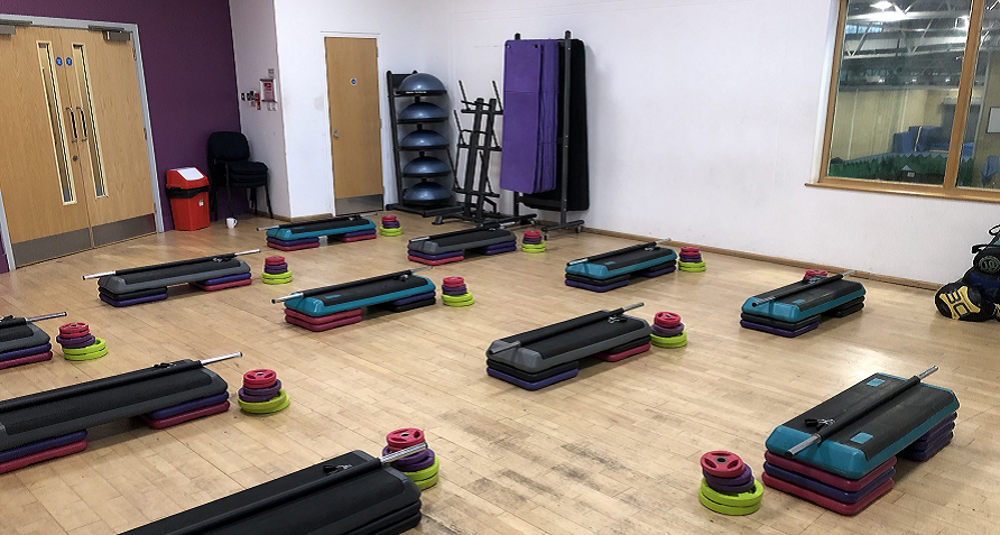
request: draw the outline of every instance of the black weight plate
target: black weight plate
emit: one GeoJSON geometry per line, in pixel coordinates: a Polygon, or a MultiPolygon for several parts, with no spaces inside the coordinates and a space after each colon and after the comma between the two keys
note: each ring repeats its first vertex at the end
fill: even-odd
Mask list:
{"type": "Polygon", "coordinates": [[[605,286],[618,283],[630,279],[630,274],[627,274],[607,279],[596,279],[567,273],[565,277],[567,280],[584,283],[596,286],[605,286]]]}
{"type": "Polygon", "coordinates": [[[491,368],[527,382],[537,382],[562,373],[579,368],[579,361],[573,361],[537,372],[533,373],[526,372],[499,361],[487,359],[487,365],[491,368]]]}
{"type": "Polygon", "coordinates": [[[818,321],[821,316],[812,316],[798,322],[792,323],[776,320],[768,317],[745,313],[741,313],[742,320],[761,325],[791,331],[797,331],[805,327],[818,321]]]}

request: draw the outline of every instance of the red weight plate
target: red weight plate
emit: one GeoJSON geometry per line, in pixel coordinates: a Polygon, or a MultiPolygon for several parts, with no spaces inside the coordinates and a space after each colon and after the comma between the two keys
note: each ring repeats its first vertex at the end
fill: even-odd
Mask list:
{"type": "Polygon", "coordinates": [[[85,450],[88,444],[87,439],[81,441],[27,455],[23,457],[6,462],[0,463],[0,474],[6,473],[26,467],[33,464],[79,452],[85,450]]]}
{"type": "Polygon", "coordinates": [[[540,238],[541,236],[541,232],[536,230],[529,230],[524,232],[524,237],[529,238],[540,238]]]}
{"type": "Polygon", "coordinates": [[[663,311],[665,312],[660,312],[655,315],[654,323],[662,327],[667,328],[675,327],[681,323],[681,318],[679,314],[663,311]]]}
{"type": "Polygon", "coordinates": [[[443,259],[437,260],[430,260],[418,257],[412,255],[408,255],[408,260],[423,264],[432,266],[436,266],[460,261],[464,260],[464,256],[451,257],[443,259]]]}
{"type": "Polygon", "coordinates": [[[246,286],[252,284],[252,279],[248,278],[214,285],[206,285],[196,282],[190,284],[204,291],[217,291],[230,288],[246,286]]]}
{"type": "Polygon", "coordinates": [[[380,219],[384,222],[389,222],[398,220],[396,215],[385,215],[380,219]]]}
{"type": "Polygon", "coordinates": [[[816,269],[808,269],[803,277],[807,279],[820,276],[824,277],[828,276],[828,272],[826,270],[816,269]]]}
{"type": "Polygon", "coordinates": [[[733,453],[719,450],[706,453],[701,457],[700,463],[704,471],[714,476],[724,478],[733,478],[738,477],[745,471],[745,464],[739,456],[733,453]]]}
{"type": "Polygon", "coordinates": [[[386,437],[388,448],[392,451],[397,451],[425,442],[424,434],[422,430],[415,428],[402,428],[389,433],[386,437]]]}
{"type": "Polygon", "coordinates": [[[265,265],[279,265],[285,263],[285,258],[282,256],[273,256],[265,258],[265,265]]]}
{"type": "Polygon", "coordinates": [[[699,247],[695,247],[691,246],[692,247],[682,247],[681,249],[681,253],[684,254],[698,254],[700,251],[699,247]]]}
{"type": "Polygon", "coordinates": [[[89,329],[80,332],[70,333],[64,333],[63,334],[61,330],[59,336],[66,340],[70,340],[78,338],[82,338],[91,335],[89,329]]]}
{"type": "Polygon", "coordinates": [[[464,277],[447,277],[443,279],[442,286],[447,287],[457,287],[461,286],[465,284],[464,277]]]}
{"type": "Polygon", "coordinates": [[[298,245],[294,246],[285,246],[276,244],[269,242],[267,244],[268,247],[279,250],[289,252],[294,251],[314,248],[318,248],[320,245],[318,241],[314,242],[298,245]]]}
{"type": "Polygon", "coordinates": [[[377,239],[377,234],[373,229],[372,233],[364,235],[350,237],[332,236],[330,237],[342,242],[349,243],[353,242],[366,240],[373,239],[377,239]]]}
{"type": "Polygon", "coordinates": [[[303,322],[315,325],[321,325],[340,320],[357,317],[360,318],[362,314],[362,309],[355,309],[323,316],[310,316],[294,310],[286,308],[285,315],[299,320],[303,322]]]}
{"type": "Polygon", "coordinates": [[[76,322],[65,324],[59,327],[60,334],[64,336],[71,335],[68,337],[85,336],[89,331],[89,326],[85,323],[76,322]],[[82,333],[84,334],[77,334],[82,333]]]}
{"type": "Polygon", "coordinates": [[[144,415],[142,417],[148,426],[153,429],[162,429],[183,423],[195,419],[225,412],[230,408],[230,403],[228,400],[219,404],[192,410],[175,416],[157,420],[150,419],[144,415]]]}
{"type": "Polygon", "coordinates": [[[284,320],[288,323],[302,327],[313,332],[323,332],[341,326],[353,324],[362,321],[362,316],[360,315],[344,318],[324,323],[309,323],[292,316],[286,315],[284,320]]]}
{"type": "Polygon", "coordinates": [[[274,384],[277,380],[276,372],[268,369],[257,369],[246,372],[243,377],[243,385],[247,388],[266,388],[274,384]]]}

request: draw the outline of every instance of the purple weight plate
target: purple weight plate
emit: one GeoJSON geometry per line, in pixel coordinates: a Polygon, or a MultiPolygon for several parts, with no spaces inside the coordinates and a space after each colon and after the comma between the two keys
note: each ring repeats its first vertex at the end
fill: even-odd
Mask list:
{"type": "Polygon", "coordinates": [[[677,336],[684,332],[685,328],[683,322],[674,327],[666,328],[660,326],[652,322],[651,324],[652,333],[658,336],[664,337],[668,337],[677,336]]]}
{"type": "Polygon", "coordinates": [[[736,494],[749,491],[754,488],[756,480],[752,476],[749,481],[741,485],[733,486],[708,483],[709,487],[721,493],[736,494]]]}
{"type": "Polygon", "coordinates": [[[745,328],[777,335],[789,338],[793,338],[818,328],[820,322],[817,321],[806,326],[796,331],[790,331],[769,326],[749,322],[745,320],[741,320],[740,325],[745,328]]]}
{"type": "Polygon", "coordinates": [[[533,239],[526,238],[522,240],[522,244],[537,245],[541,244],[542,243],[542,239],[541,238],[533,239]]]}
{"type": "Polygon", "coordinates": [[[423,300],[427,299],[431,299],[435,297],[435,293],[432,291],[429,292],[408,297],[399,299],[391,302],[390,305],[395,306],[401,306],[417,302],[423,300]]]}
{"type": "Polygon", "coordinates": [[[565,279],[565,285],[572,287],[585,289],[599,293],[603,293],[614,289],[623,287],[629,285],[629,280],[627,279],[609,285],[599,286],[591,285],[586,283],[565,279]]]}
{"type": "MultiPolygon", "coordinates": [[[[406,472],[413,472],[425,469],[433,465],[435,458],[434,451],[428,448],[418,453],[391,463],[392,467],[398,470],[406,472]]],[[[382,455],[384,456],[390,453],[387,446],[383,448],[382,455]]]]}
{"type": "Polygon", "coordinates": [[[948,432],[939,436],[932,441],[916,443],[912,444],[903,450],[903,453],[922,453],[939,449],[945,444],[949,443],[954,437],[954,432],[948,432]]]}
{"type": "Polygon", "coordinates": [[[932,435],[925,434],[919,439],[908,446],[907,449],[915,449],[919,450],[928,449],[928,445],[934,444],[942,440],[946,437],[952,436],[955,425],[952,421],[948,426],[941,428],[932,435]]]}
{"type": "Polygon", "coordinates": [[[708,473],[703,470],[703,475],[705,478],[707,483],[713,488],[717,485],[724,487],[732,487],[745,485],[747,483],[754,480],[752,470],[749,465],[745,465],[745,469],[741,475],[733,478],[726,478],[718,477],[708,473]]]}
{"type": "Polygon", "coordinates": [[[463,295],[469,292],[466,285],[456,287],[442,287],[442,292],[444,295],[459,296],[463,295]]]}
{"type": "Polygon", "coordinates": [[[289,270],[287,263],[276,265],[271,265],[265,266],[263,272],[270,274],[280,274],[284,273],[289,270]]]}
{"type": "Polygon", "coordinates": [[[697,263],[703,260],[703,258],[701,255],[691,256],[681,255],[680,260],[684,262],[697,263]]]}
{"type": "Polygon", "coordinates": [[[268,401],[277,396],[273,395],[263,396],[254,395],[250,395],[246,394],[244,388],[240,388],[238,392],[239,398],[245,402],[249,402],[253,403],[264,402],[268,401]]]}
{"type": "Polygon", "coordinates": [[[151,302],[159,301],[167,299],[168,294],[166,293],[156,295],[138,298],[119,300],[112,299],[106,295],[102,294],[99,296],[102,301],[116,307],[126,307],[151,302]]]}
{"type": "Polygon", "coordinates": [[[246,273],[242,273],[199,281],[198,284],[206,286],[210,286],[243,280],[250,279],[252,275],[248,272],[246,273]]]}
{"type": "Polygon", "coordinates": [[[264,388],[252,388],[242,387],[241,391],[246,395],[256,397],[261,397],[265,396],[269,399],[277,395],[282,387],[281,380],[277,380],[272,386],[264,388]]]}
{"type": "Polygon", "coordinates": [[[461,257],[465,254],[462,250],[435,254],[428,254],[420,251],[408,250],[408,255],[429,260],[440,260],[457,257],[461,257]]]}
{"type": "Polygon", "coordinates": [[[954,429],[954,423],[957,417],[957,412],[947,417],[929,430],[914,442],[919,442],[923,440],[931,439],[945,428],[947,427],[951,430],[954,429]]]}
{"type": "Polygon", "coordinates": [[[472,250],[476,252],[485,255],[492,255],[515,251],[517,248],[516,242],[507,242],[496,247],[491,246],[483,248],[477,248],[472,250]]]}
{"type": "Polygon", "coordinates": [[[0,463],[4,463],[21,458],[34,453],[56,448],[81,441],[87,436],[87,430],[82,430],[70,434],[48,438],[25,444],[11,449],[0,451],[0,463]]]}
{"type": "Polygon", "coordinates": [[[487,367],[487,374],[492,377],[502,380],[519,387],[530,391],[537,390],[574,377],[578,375],[579,369],[577,368],[558,374],[536,382],[527,382],[491,368],[487,367]]]}
{"type": "Polygon", "coordinates": [[[180,404],[154,411],[145,415],[148,418],[152,420],[160,420],[168,418],[194,410],[222,403],[230,398],[228,392],[221,392],[221,393],[188,401],[180,404]]]}
{"type": "Polygon", "coordinates": [[[65,349],[81,349],[94,344],[97,338],[92,334],[87,335],[87,336],[79,338],[64,339],[60,336],[57,336],[56,341],[65,349]]]}
{"type": "Polygon", "coordinates": [[[271,237],[265,238],[268,242],[287,247],[291,246],[314,243],[318,243],[319,239],[315,237],[310,237],[291,240],[283,240],[271,237]]]}
{"type": "Polygon", "coordinates": [[[50,351],[52,347],[51,343],[46,343],[46,344],[8,351],[6,352],[0,353],[0,361],[10,360],[44,353],[50,351]]]}
{"type": "Polygon", "coordinates": [[[398,220],[393,222],[384,222],[381,224],[382,228],[389,229],[401,228],[401,224],[398,220]]]}

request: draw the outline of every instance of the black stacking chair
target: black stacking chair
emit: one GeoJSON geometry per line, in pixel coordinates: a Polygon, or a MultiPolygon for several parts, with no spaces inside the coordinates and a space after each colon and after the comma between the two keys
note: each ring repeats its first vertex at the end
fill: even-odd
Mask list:
{"type": "MultiPolygon", "coordinates": [[[[265,163],[250,161],[250,149],[246,137],[240,132],[221,131],[212,133],[208,140],[208,156],[211,196],[211,209],[214,217],[218,219],[217,189],[224,186],[227,191],[227,204],[231,218],[233,217],[232,192],[233,187],[255,190],[260,187],[264,188],[269,215],[273,219],[268,183],[268,169],[265,163]]],[[[255,193],[252,198],[252,209],[257,210],[257,197],[255,193]]]]}

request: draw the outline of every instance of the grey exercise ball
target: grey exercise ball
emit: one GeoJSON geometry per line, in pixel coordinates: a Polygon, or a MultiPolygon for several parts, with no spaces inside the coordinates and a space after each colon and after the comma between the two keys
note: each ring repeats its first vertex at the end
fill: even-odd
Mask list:
{"type": "Polygon", "coordinates": [[[441,134],[435,131],[429,130],[417,130],[405,136],[400,142],[400,148],[406,150],[427,150],[447,148],[449,144],[447,139],[441,134]]]}
{"type": "Polygon", "coordinates": [[[403,190],[403,201],[410,204],[429,205],[443,204],[447,202],[451,199],[452,195],[450,190],[441,184],[424,180],[417,184],[403,190]]]}
{"type": "Polygon", "coordinates": [[[400,84],[397,90],[397,94],[406,95],[438,95],[446,93],[446,89],[443,83],[439,79],[432,75],[425,73],[415,73],[406,77],[400,84]]]}
{"type": "Polygon", "coordinates": [[[449,165],[437,157],[422,156],[412,160],[406,164],[403,170],[404,176],[411,177],[431,177],[449,175],[451,172],[449,165]]]}
{"type": "Polygon", "coordinates": [[[426,102],[416,102],[406,107],[398,116],[397,122],[402,123],[440,122],[448,119],[447,112],[438,106],[434,104],[426,102]]]}

